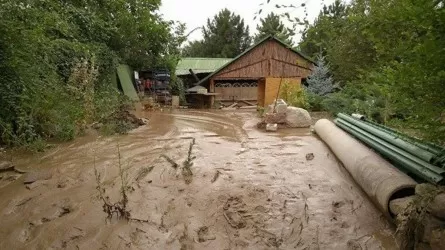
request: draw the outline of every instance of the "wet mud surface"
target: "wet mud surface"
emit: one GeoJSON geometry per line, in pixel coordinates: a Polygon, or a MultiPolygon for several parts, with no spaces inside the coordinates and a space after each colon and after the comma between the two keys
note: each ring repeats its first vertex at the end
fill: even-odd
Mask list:
{"type": "Polygon", "coordinates": [[[149,120],[149,125],[141,127],[124,136],[108,137],[85,137],[56,147],[43,154],[30,156],[13,155],[14,165],[27,171],[45,173],[35,175],[32,183],[23,184],[28,174],[2,172],[0,182],[0,249],[394,249],[391,226],[354,182],[327,147],[307,129],[288,129],[273,133],[266,133],[256,129],[257,117],[251,112],[222,112],[179,111],[172,113],[143,113],[149,120]],[[131,220],[106,219],[96,187],[95,167],[100,175],[100,182],[110,200],[117,201],[120,195],[121,181],[118,164],[117,144],[120,150],[121,164],[128,189],[128,208],[131,220]],[[167,159],[179,165],[176,169],[167,159]],[[196,142],[190,151],[192,140],[196,142]],[[187,164],[191,173],[184,168],[187,164]]]}

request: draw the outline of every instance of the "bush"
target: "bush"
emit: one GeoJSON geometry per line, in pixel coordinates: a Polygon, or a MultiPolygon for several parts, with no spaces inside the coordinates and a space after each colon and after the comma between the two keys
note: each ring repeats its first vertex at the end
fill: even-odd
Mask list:
{"type": "Polygon", "coordinates": [[[300,87],[299,85],[292,85],[288,82],[284,82],[281,87],[279,97],[284,100],[287,104],[291,106],[298,107],[306,109],[309,109],[310,107],[308,100],[308,96],[305,89],[300,87]]]}
{"type": "Polygon", "coordinates": [[[181,105],[185,105],[186,104],[185,91],[185,87],[183,83],[182,79],[179,78],[175,76],[171,77],[170,90],[171,95],[179,96],[180,103],[181,105]]]}
{"type": "Polygon", "coordinates": [[[307,91],[307,96],[309,108],[312,111],[323,111],[324,109],[322,103],[325,98],[325,97],[307,91]]]}

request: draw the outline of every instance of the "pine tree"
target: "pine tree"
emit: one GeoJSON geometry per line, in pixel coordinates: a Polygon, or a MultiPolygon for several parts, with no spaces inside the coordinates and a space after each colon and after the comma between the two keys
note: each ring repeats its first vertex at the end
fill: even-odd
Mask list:
{"type": "Polygon", "coordinates": [[[257,42],[267,36],[272,35],[276,37],[282,41],[290,45],[293,45],[292,36],[295,35],[291,30],[287,29],[281,21],[279,16],[273,13],[270,13],[265,19],[261,18],[261,25],[258,25],[257,28],[258,33],[255,38],[255,42],[257,42]]]}
{"type": "Polygon", "coordinates": [[[324,56],[320,55],[317,58],[317,64],[314,68],[312,74],[308,77],[307,82],[308,86],[307,88],[311,93],[322,96],[332,92],[334,88],[333,80],[330,74],[329,65],[325,61],[324,56]]]}
{"type": "Polygon", "coordinates": [[[231,58],[235,57],[250,47],[252,40],[249,33],[249,26],[244,25],[244,21],[240,16],[233,13],[227,9],[224,9],[212,18],[207,20],[207,25],[203,29],[203,40],[190,43],[190,45],[185,47],[182,53],[187,56],[198,57],[212,57],[231,58]]]}

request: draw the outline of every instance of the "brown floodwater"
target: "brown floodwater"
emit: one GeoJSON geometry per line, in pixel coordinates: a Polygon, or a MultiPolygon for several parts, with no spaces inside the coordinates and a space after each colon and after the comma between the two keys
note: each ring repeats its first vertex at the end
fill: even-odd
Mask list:
{"type": "Polygon", "coordinates": [[[308,129],[284,129],[274,133],[267,133],[256,128],[258,120],[253,112],[188,111],[139,113],[149,119],[149,124],[132,131],[127,135],[110,137],[91,135],[58,145],[42,154],[29,155],[9,152],[5,157],[12,160],[19,169],[53,174],[51,178],[24,185],[25,175],[8,172],[0,173],[0,249],[389,249],[394,248],[393,228],[360,189],[326,146],[308,129]],[[111,202],[119,202],[123,176],[128,198],[128,208],[131,220],[108,219],[102,208],[103,204],[98,194],[95,167],[99,175],[99,180],[111,202]],[[187,158],[193,137],[195,142],[190,155],[192,176],[184,176],[182,167],[187,158]],[[119,173],[118,147],[120,152],[123,175],[119,173]],[[176,170],[163,154],[180,165],[176,170]]]}

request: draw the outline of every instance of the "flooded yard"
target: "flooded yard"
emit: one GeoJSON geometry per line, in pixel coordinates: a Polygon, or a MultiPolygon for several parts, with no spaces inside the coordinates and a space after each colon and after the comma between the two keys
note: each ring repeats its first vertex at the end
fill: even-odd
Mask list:
{"type": "Polygon", "coordinates": [[[27,156],[13,154],[13,160],[18,169],[50,173],[48,178],[41,178],[31,184],[24,185],[25,175],[3,172],[0,181],[0,249],[294,249],[393,249],[392,227],[361,190],[325,145],[307,129],[285,129],[275,133],[266,133],[255,128],[258,121],[254,112],[224,112],[177,111],[143,114],[149,121],[149,125],[141,127],[124,136],[106,137],[88,136],[69,143],[59,145],[43,154],[27,156]],[[98,181],[111,202],[119,202],[122,183],[127,187],[129,220],[107,219],[97,188],[98,181]],[[184,175],[182,165],[187,160],[191,161],[191,175],[184,175]],[[176,169],[169,160],[179,164],[176,169]],[[119,159],[123,172],[119,172],[119,159]]]}

